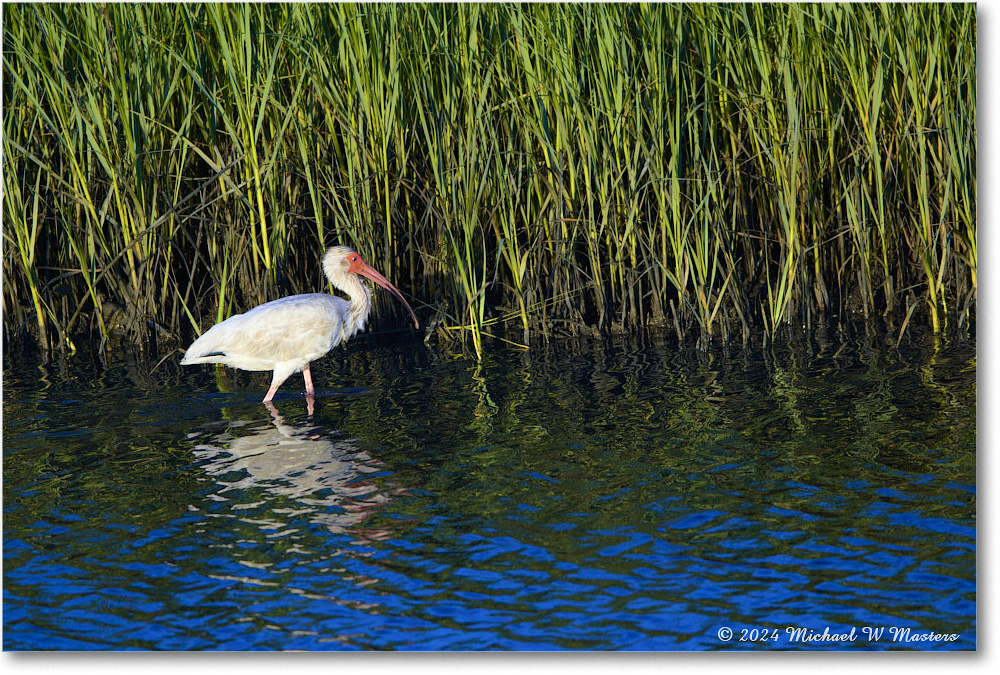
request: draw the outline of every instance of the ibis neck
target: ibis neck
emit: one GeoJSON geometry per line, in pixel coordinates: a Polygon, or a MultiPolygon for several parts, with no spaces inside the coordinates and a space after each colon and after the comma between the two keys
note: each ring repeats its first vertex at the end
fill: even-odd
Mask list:
{"type": "Polygon", "coordinates": [[[341,289],[347,293],[350,299],[347,321],[350,335],[364,329],[371,307],[371,292],[367,285],[354,275],[346,285],[341,289]]]}

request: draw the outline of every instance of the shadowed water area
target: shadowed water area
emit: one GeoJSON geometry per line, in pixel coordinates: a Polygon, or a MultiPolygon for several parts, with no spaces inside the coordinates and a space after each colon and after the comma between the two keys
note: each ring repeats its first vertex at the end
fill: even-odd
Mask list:
{"type": "Polygon", "coordinates": [[[260,404],[268,375],[177,366],[177,354],[160,365],[120,355],[103,362],[91,351],[43,364],[35,357],[6,355],[3,377],[4,649],[357,649],[480,650],[971,649],[976,647],[976,358],[974,341],[918,339],[893,350],[874,338],[843,341],[804,333],[783,346],[695,351],[658,338],[557,343],[531,351],[493,351],[480,364],[427,349],[415,336],[388,344],[362,337],[312,367],[319,394],[311,417],[296,374],[275,397],[276,415],[260,404]],[[795,639],[793,628],[850,635],[842,641],[795,639]]]}

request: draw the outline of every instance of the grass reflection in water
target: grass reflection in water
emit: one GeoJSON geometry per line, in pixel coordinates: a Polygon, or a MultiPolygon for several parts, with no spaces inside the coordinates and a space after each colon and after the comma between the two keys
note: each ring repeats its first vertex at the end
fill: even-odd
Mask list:
{"type": "Polygon", "coordinates": [[[812,337],[791,348],[695,352],[653,339],[562,344],[547,350],[490,354],[479,364],[402,344],[354,349],[316,366],[321,395],[311,418],[298,395],[279,396],[274,417],[259,404],[254,376],[228,374],[233,393],[219,394],[210,373],[185,373],[167,363],[155,377],[124,363],[79,379],[51,370],[40,384],[37,363],[8,363],[4,371],[5,647],[9,649],[719,649],[736,648],[967,649],[976,646],[975,517],[976,362],[974,346],[955,341],[884,350],[863,341],[834,344],[812,337]],[[880,625],[959,634],[955,642],[898,643],[889,637],[838,644],[789,641],[739,642],[742,627],[839,631],[880,625]],[[737,638],[720,641],[719,628],[731,627],[737,638]]]}

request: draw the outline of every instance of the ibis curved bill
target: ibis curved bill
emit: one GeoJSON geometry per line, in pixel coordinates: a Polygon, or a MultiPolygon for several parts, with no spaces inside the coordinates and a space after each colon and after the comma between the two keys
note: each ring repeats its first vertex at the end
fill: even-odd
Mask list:
{"type": "Polygon", "coordinates": [[[348,295],[350,300],[325,293],[299,294],[264,303],[243,314],[235,315],[215,325],[191,344],[180,364],[220,363],[239,369],[256,371],[273,370],[272,382],[263,402],[270,402],[279,387],[292,373],[302,371],[308,397],[315,396],[309,365],[364,328],[371,308],[371,291],[360,279],[364,276],[394,294],[408,310],[417,328],[419,323],[414,312],[399,290],[382,275],[366,263],[357,252],[347,246],[334,246],[327,251],[322,262],[324,271],[331,284],[348,295]]]}

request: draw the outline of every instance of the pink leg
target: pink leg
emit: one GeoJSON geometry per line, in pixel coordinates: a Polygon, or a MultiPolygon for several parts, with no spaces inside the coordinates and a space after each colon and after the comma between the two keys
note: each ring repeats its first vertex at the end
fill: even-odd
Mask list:
{"type": "Polygon", "coordinates": [[[274,369],[271,386],[262,402],[266,403],[272,400],[279,387],[292,373],[292,369],[280,363],[279,366],[274,369]]]}
{"type": "Polygon", "coordinates": [[[281,382],[273,382],[265,397],[262,402],[267,403],[271,401],[279,386],[281,382]]]}
{"type": "Polygon", "coordinates": [[[310,368],[308,364],[304,368],[302,372],[305,384],[306,390],[306,395],[310,397],[314,396],[315,392],[311,376],[310,368]]]}

